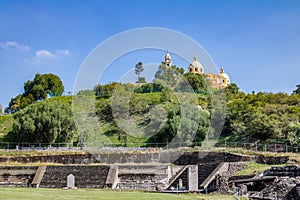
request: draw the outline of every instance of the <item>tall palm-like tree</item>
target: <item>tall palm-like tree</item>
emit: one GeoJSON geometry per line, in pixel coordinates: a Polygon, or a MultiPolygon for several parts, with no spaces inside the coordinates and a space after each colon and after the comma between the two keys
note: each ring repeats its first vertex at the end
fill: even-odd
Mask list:
{"type": "Polygon", "coordinates": [[[136,82],[140,82],[140,77],[141,79],[140,75],[143,70],[144,70],[143,63],[142,62],[138,62],[135,66],[135,73],[136,73],[138,77],[138,81],[136,82]]]}

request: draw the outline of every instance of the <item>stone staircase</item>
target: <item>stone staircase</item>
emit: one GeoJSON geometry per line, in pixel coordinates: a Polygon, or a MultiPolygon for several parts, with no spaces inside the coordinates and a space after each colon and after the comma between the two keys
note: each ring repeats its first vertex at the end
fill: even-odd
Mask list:
{"type": "Polygon", "coordinates": [[[208,164],[204,164],[198,165],[198,188],[200,189],[204,189],[202,184],[217,167],[218,167],[219,163],[206,163],[208,164]]]}
{"type": "Polygon", "coordinates": [[[38,188],[44,175],[46,171],[47,166],[39,166],[37,170],[33,180],[31,184],[32,187],[38,188]]]}
{"type": "Polygon", "coordinates": [[[183,184],[187,185],[188,182],[187,177],[187,173],[188,165],[186,166],[184,166],[175,173],[177,174],[175,174],[169,179],[169,183],[163,188],[166,189],[170,189],[171,187],[176,188],[179,183],[179,179],[182,179],[183,184]]]}
{"type": "Polygon", "coordinates": [[[115,189],[118,183],[118,166],[114,165],[110,167],[106,181],[105,186],[106,184],[106,187],[113,189],[115,189]]]}
{"type": "MultiPolygon", "coordinates": [[[[218,164],[214,169],[212,168],[216,165],[213,165],[211,169],[213,169],[213,171],[209,173],[209,175],[205,178],[204,182],[203,180],[199,187],[200,189],[207,190],[207,189],[209,186],[215,179],[218,174],[221,174],[228,171],[228,167],[229,167],[228,163],[222,163],[218,164]]],[[[204,176],[203,177],[204,179],[204,176]]]]}

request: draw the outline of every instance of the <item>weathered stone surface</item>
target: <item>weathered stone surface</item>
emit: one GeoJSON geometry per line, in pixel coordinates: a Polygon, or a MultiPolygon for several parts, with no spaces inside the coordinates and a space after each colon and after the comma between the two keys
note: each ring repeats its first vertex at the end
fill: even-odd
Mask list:
{"type": "Polygon", "coordinates": [[[9,162],[32,163],[36,162],[49,163],[74,164],[85,164],[98,163],[107,164],[140,163],[138,164],[147,163],[172,163],[178,165],[194,165],[202,163],[213,163],[230,162],[249,161],[261,163],[272,164],[282,164],[288,162],[288,157],[284,156],[279,157],[251,156],[246,156],[235,154],[223,152],[204,152],[200,151],[194,152],[187,152],[183,153],[179,150],[175,150],[171,151],[159,151],[151,152],[153,151],[141,152],[120,152],[116,151],[99,153],[73,154],[67,155],[55,155],[33,156],[28,156],[0,157],[0,162],[9,162]]]}
{"type": "Polygon", "coordinates": [[[271,185],[267,187],[260,192],[254,193],[256,194],[251,195],[251,198],[258,199],[276,199],[291,200],[293,196],[298,196],[297,187],[297,185],[300,185],[300,177],[295,178],[285,177],[283,178],[281,178],[278,182],[271,185]]]}
{"type": "Polygon", "coordinates": [[[109,166],[48,166],[40,185],[41,188],[63,188],[67,186],[67,177],[69,174],[73,174],[76,178],[76,187],[81,188],[104,188],[108,173],[109,169],[109,166]]]}
{"type": "Polygon", "coordinates": [[[75,176],[73,174],[69,174],[67,177],[67,188],[75,188],[75,176]]]}
{"type": "Polygon", "coordinates": [[[33,179],[35,173],[37,169],[37,167],[21,166],[0,166],[0,187],[28,187],[31,183],[33,179]]]}
{"type": "MultiPolygon", "coordinates": [[[[199,187],[198,189],[198,165],[190,165],[188,169],[188,189],[191,191],[198,191],[199,187]]],[[[180,182],[179,180],[179,184],[180,186],[180,182]]]]}

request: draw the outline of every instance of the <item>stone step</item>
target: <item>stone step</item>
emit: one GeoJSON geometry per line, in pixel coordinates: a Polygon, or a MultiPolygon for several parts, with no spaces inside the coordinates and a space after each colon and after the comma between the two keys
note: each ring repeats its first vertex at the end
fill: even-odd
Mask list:
{"type": "Polygon", "coordinates": [[[198,166],[198,181],[199,187],[204,181],[214,170],[219,164],[220,163],[212,163],[208,164],[203,164],[198,166]]]}
{"type": "Polygon", "coordinates": [[[206,189],[209,185],[215,178],[217,174],[221,174],[228,171],[228,163],[221,163],[215,167],[212,171],[205,179],[202,183],[201,183],[199,188],[202,189],[206,189]]]}
{"type": "Polygon", "coordinates": [[[114,165],[110,167],[109,171],[107,176],[106,183],[105,183],[107,187],[114,189],[116,188],[118,181],[118,166],[114,165]]]}
{"type": "Polygon", "coordinates": [[[32,187],[34,187],[38,188],[44,175],[46,171],[47,166],[39,166],[37,170],[33,180],[31,184],[32,187]]]}
{"type": "MultiPolygon", "coordinates": [[[[176,174],[170,178],[169,183],[163,188],[165,189],[169,189],[178,178],[187,170],[188,166],[186,166],[182,168],[177,172],[176,173],[176,174]]],[[[185,180],[187,183],[187,178],[186,176],[182,176],[181,180],[182,179],[185,180]]]]}

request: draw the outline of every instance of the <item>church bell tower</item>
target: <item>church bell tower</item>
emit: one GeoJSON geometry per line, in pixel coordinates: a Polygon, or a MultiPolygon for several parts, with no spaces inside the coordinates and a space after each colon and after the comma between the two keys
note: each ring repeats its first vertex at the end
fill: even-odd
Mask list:
{"type": "Polygon", "coordinates": [[[165,56],[165,63],[167,67],[171,67],[172,66],[172,62],[171,57],[168,51],[167,54],[165,56]]]}

